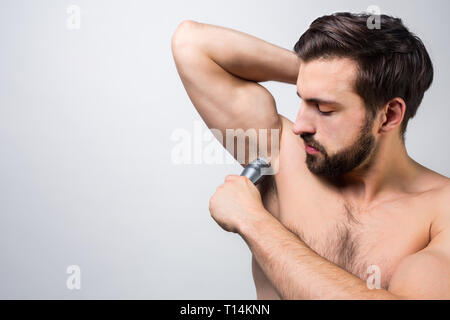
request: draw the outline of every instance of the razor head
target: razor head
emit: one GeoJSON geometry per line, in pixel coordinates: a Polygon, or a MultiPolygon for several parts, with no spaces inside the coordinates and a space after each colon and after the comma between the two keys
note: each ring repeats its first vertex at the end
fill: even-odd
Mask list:
{"type": "Polygon", "coordinates": [[[254,160],[247,165],[244,169],[241,174],[241,176],[245,176],[251,180],[255,185],[263,181],[266,176],[261,172],[263,172],[262,168],[267,168],[270,166],[270,162],[267,158],[261,157],[259,157],[254,160]]]}

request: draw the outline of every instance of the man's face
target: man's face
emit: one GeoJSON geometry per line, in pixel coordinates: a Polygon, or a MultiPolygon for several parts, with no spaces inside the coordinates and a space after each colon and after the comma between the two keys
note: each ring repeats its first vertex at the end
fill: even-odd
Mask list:
{"type": "Polygon", "coordinates": [[[373,120],[365,109],[363,100],[354,90],[354,83],[356,76],[356,62],[346,58],[336,58],[315,60],[301,64],[297,84],[298,95],[302,98],[302,104],[292,131],[302,138],[305,145],[306,163],[310,171],[317,175],[328,177],[337,177],[347,173],[360,166],[371,156],[375,147],[375,140],[373,132],[373,120]]]}

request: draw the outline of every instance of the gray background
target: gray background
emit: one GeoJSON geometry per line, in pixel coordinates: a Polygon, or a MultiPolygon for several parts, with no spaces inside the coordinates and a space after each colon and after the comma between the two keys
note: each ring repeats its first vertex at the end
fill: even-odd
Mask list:
{"type": "MultiPolygon", "coordinates": [[[[435,79],[416,116],[409,124],[407,147],[410,155],[420,163],[446,176],[450,174],[448,85],[450,81],[449,56],[450,5],[448,1],[247,1],[237,0],[215,1],[10,1],[0,0],[0,298],[125,299],[256,299],[251,272],[251,254],[243,240],[237,235],[224,232],[209,216],[208,199],[228,173],[240,174],[239,164],[217,165],[196,164],[175,166],[171,160],[171,134],[177,129],[193,130],[193,122],[201,120],[188,98],[176,72],[170,48],[171,37],[179,22],[188,19],[225,26],[249,33],[290,50],[315,17],[338,11],[362,12],[371,4],[380,6],[382,12],[398,16],[424,41],[435,64],[435,79]],[[66,7],[76,3],[81,9],[81,30],[68,30],[66,7]],[[81,290],[68,290],[66,268],[73,264],[81,266],[81,290]]],[[[263,84],[275,95],[279,112],[294,121],[299,102],[292,85],[271,82],[263,84]]]]}

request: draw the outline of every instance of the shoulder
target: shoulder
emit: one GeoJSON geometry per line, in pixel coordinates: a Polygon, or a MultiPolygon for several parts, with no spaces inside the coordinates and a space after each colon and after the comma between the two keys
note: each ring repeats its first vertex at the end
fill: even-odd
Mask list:
{"type": "Polygon", "coordinates": [[[272,157],[272,165],[274,166],[275,174],[266,177],[266,178],[258,187],[262,197],[263,203],[266,209],[276,217],[279,217],[279,190],[278,186],[284,185],[298,175],[303,178],[297,180],[305,181],[304,176],[307,169],[305,162],[305,153],[302,141],[300,137],[292,132],[293,122],[279,113],[280,128],[281,132],[280,137],[279,151],[277,157],[272,157]]]}
{"type": "Polygon", "coordinates": [[[292,129],[293,123],[293,122],[284,116],[280,114],[278,114],[281,125],[281,129],[283,133],[283,129],[288,130],[292,129]]]}
{"type": "Polygon", "coordinates": [[[441,186],[438,190],[438,196],[440,208],[441,208],[441,212],[445,213],[450,216],[450,179],[446,178],[446,180],[442,187],[441,186]]]}
{"type": "Polygon", "coordinates": [[[436,214],[432,222],[431,231],[432,229],[432,238],[440,233],[445,230],[450,232],[450,183],[450,179],[445,177],[445,181],[438,187],[434,190],[432,199],[431,200],[436,209],[436,214]]]}
{"type": "Polygon", "coordinates": [[[438,182],[436,187],[433,189],[433,193],[435,200],[442,212],[449,211],[450,214],[450,179],[444,176],[440,175],[440,178],[438,182]]]}
{"type": "Polygon", "coordinates": [[[286,160],[290,160],[295,159],[295,162],[304,164],[304,158],[306,157],[302,138],[298,135],[293,132],[293,127],[294,123],[290,120],[282,115],[279,114],[279,118],[281,123],[280,152],[280,157],[284,159],[284,165],[286,160]]]}

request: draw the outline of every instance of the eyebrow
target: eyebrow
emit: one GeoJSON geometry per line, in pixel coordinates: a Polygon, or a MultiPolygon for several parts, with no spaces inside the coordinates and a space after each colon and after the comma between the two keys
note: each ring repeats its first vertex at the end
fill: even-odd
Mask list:
{"type": "Polygon", "coordinates": [[[307,102],[307,103],[316,104],[314,103],[328,105],[333,105],[343,107],[341,106],[343,105],[338,102],[329,100],[325,100],[318,98],[313,98],[303,99],[297,90],[296,94],[297,92],[298,97],[307,102]]]}

